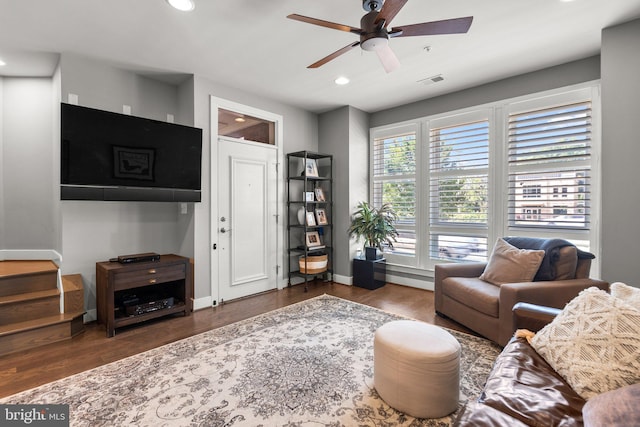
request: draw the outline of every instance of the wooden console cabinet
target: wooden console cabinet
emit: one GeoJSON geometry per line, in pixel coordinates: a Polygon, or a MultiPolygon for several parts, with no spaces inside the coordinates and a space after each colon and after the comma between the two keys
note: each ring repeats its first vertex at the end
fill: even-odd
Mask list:
{"type": "Polygon", "coordinates": [[[105,324],[107,337],[113,337],[117,328],[176,313],[183,313],[188,317],[192,311],[191,268],[189,258],[170,254],[161,256],[159,261],[123,264],[116,262],[96,262],[96,299],[98,323],[105,324]],[[151,311],[142,310],[141,314],[127,313],[126,306],[130,309],[150,303],[152,305],[160,301],[166,301],[172,299],[172,305],[165,308],[155,308],[151,311]]]}

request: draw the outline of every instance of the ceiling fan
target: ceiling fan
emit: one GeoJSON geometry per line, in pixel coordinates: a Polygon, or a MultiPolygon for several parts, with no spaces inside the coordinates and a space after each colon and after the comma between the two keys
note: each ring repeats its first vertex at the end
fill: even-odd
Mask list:
{"type": "Polygon", "coordinates": [[[358,46],[364,50],[376,52],[386,72],[391,72],[399,67],[400,63],[388,44],[389,38],[400,37],[466,33],[469,29],[473,20],[473,16],[445,20],[393,27],[389,27],[390,22],[399,12],[408,0],[363,0],[363,9],[367,12],[361,19],[359,28],[295,14],[289,14],[287,18],[324,27],[352,33],[360,36],[360,41],[352,43],[336,51],[307,67],[308,68],[317,68],[358,46]]]}

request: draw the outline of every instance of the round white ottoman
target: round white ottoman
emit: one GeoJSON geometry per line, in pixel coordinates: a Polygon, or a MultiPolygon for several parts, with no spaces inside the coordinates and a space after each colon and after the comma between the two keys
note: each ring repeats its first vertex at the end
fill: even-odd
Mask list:
{"type": "Polygon", "coordinates": [[[388,322],[376,330],[374,338],[374,385],[380,397],[390,406],[404,413],[417,418],[439,418],[449,414],[457,409],[459,398],[459,372],[460,344],[452,335],[440,327],[416,321],[406,320],[388,322]]]}

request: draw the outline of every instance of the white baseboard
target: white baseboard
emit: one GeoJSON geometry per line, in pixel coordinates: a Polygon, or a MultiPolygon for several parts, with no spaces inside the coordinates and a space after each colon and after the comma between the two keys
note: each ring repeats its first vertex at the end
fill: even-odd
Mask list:
{"type": "Polygon", "coordinates": [[[346,276],[335,274],[333,274],[332,280],[337,283],[343,284],[346,285],[351,285],[353,284],[352,280],[352,276],[346,276]]]}
{"type": "MultiPolygon", "coordinates": [[[[387,271],[386,276],[386,282],[427,290],[433,291],[434,289],[433,280],[426,280],[422,278],[413,278],[404,276],[396,275],[387,271]]],[[[337,283],[348,285],[353,285],[353,277],[349,276],[333,275],[333,281],[337,283]]]]}
{"type": "Polygon", "coordinates": [[[213,303],[212,296],[208,296],[206,297],[194,299],[193,306],[193,311],[206,308],[211,308],[213,303]]]}
{"type": "Polygon", "coordinates": [[[420,289],[434,291],[434,285],[432,280],[426,280],[422,278],[414,278],[403,276],[395,275],[387,270],[386,277],[386,283],[392,283],[412,287],[420,289]]]}
{"type": "Polygon", "coordinates": [[[87,310],[83,318],[83,322],[86,323],[92,322],[93,321],[97,321],[97,309],[90,309],[92,310],[87,310]]]}

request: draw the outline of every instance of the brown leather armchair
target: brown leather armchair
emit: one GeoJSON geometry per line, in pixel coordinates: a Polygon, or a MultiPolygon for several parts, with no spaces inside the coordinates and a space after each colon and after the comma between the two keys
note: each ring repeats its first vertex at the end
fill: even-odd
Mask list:
{"type": "Polygon", "coordinates": [[[497,285],[478,279],[485,269],[487,263],[439,264],[435,266],[435,309],[437,314],[450,318],[504,347],[515,332],[512,309],[517,302],[524,302],[558,308],[562,308],[582,290],[594,286],[608,291],[609,287],[607,282],[589,278],[591,259],[578,258],[576,246],[566,246],[560,249],[558,260],[555,264],[556,272],[556,278],[561,280],[508,283],[497,285]]]}

